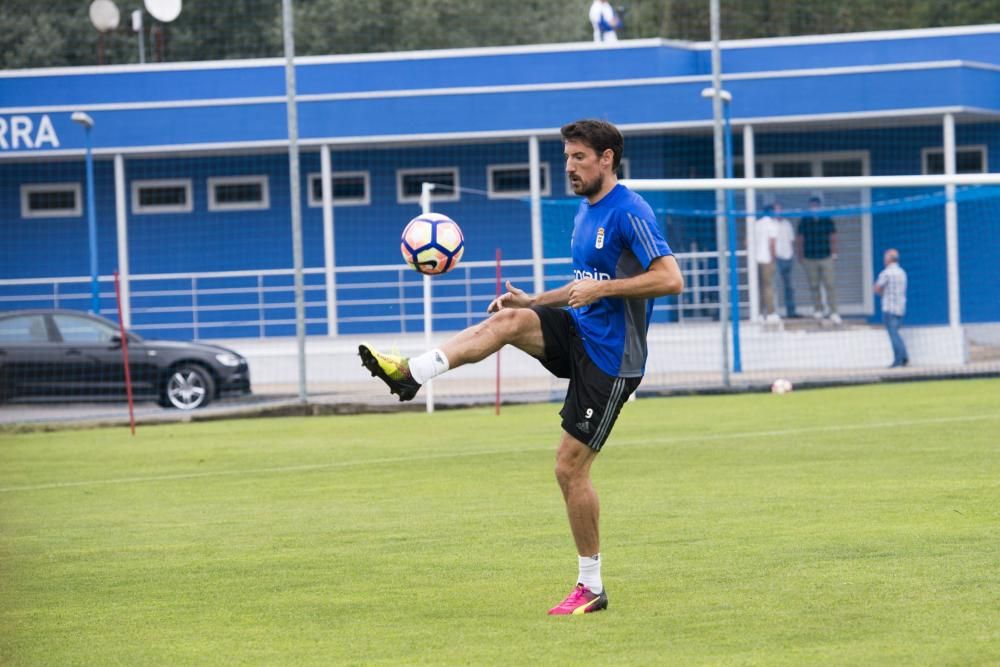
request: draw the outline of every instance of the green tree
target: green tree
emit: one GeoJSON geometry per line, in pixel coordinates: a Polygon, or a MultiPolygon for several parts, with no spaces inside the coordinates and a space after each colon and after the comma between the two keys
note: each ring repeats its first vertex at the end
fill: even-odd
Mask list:
{"type": "Polygon", "coordinates": [[[345,0],[300,0],[296,5],[296,52],[308,55],[508,45],[574,41],[590,38],[587,11],[589,0],[526,0],[515,5],[484,0],[371,0],[364,2],[345,0]]]}

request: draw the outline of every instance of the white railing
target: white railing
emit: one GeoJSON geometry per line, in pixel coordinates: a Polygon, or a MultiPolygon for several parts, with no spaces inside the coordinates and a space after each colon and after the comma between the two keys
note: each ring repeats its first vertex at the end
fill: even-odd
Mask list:
{"type": "MultiPolygon", "coordinates": [[[[293,269],[251,270],[186,273],[136,274],[130,276],[132,329],[141,332],[191,331],[193,339],[278,335],[267,330],[295,326],[293,269]]],[[[372,265],[336,268],[338,327],[350,326],[375,333],[390,330],[385,323],[397,322],[400,334],[423,330],[422,277],[403,265],[372,265]],[[366,273],[371,279],[351,282],[366,273]]],[[[485,317],[485,307],[495,295],[495,263],[489,260],[463,263],[449,274],[433,278],[435,319],[449,329],[471,325],[485,317]]],[[[65,308],[86,310],[91,300],[90,276],[0,279],[0,310],[31,308],[65,308]]],[[[658,300],[654,311],[672,313],[671,320],[713,319],[718,317],[717,253],[709,250],[677,254],[687,285],[682,297],[658,300]]],[[[326,290],[323,267],[305,269],[306,324],[326,328],[326,290]]],[[[524,259],[502,261],[503,277],[531,289],[533,261],[524,259]]],[[[547,289],[570,281],[569,258],[545,259],[547,289]]],[[[101,314],[114,318],[117,314],[112,276],[100,276],[101,314]]],[[[745,252],[737,252],[743,313],[747,302],[745,252]]]]}

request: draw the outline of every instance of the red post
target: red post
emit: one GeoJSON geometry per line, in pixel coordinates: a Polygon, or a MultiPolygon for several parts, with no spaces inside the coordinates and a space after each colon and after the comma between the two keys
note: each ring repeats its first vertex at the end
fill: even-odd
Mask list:
{"type": "MultiPolygon", "coordinates": [[[[501,370],[500,349],[496,354],[496,388],[495,413],[498,417],[500,413],[501,370]]],[[[498,298],[501,294],[501,249],[496,247],[496,295],[498,298]]]]}
{"type": "Polygon", "coordinates": [[[129,364],[128,345],[128,340],[123,320],[118,272],[114,270],[114,281],[120,332],[124,371],[129,411],[131,435],[135,436],[135,429],[134,406],[129,364]]]}

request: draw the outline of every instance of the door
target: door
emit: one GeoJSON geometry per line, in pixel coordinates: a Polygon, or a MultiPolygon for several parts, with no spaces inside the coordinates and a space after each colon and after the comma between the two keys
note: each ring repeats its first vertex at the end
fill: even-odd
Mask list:
{"type": "MultiPolygon", "coordinates": [[[[851,209],[844,213],[831,215],[837,229],[838,255],[835,272],[835,282],[841,315],[871,314],[874,306],[871,291],[868,287],[872,283],[871,214],[865,210],[870,204],[870,188],[853,189],[832,189],[824,191],[796,190],[757,190],[757,212],[765,205],[778,200],[785,210],[806,211],[810,196],[820,196],[823,209],[851,209]]],[[[867,152],[824,153],[772,155],[757,155],[755,176],[780,178],[803,177],[862,176],[869,173],[867,152]]],[[[800,312],[811,313],[812,299],[804,268],[796,262],[792,275],[796,299],[800,312]]],[[[774,291],[779,312],[784,312],[783,291],[779,282],[774,291]]],[[[745,208],[745,192],[736,192],[736,208],[745,208]]],[[[796,228],[802,213],[794,213],[787,216],[796,228]]]]}
{"type": "MultiPolygon", "coordinates": [[[[119,329],[109,322],[83,315],[61,313],[51,315],[55,328],[62,341],[64,352],[63,361],[65,376],[64,387],[68,394],[84,396],[125,396],[125,379],[119,329]]],[[[155,372],[151,373],[143,350],[129,347],[130,369],[136,394],[148,394],[155,391],[149,376],[155,376],[155,372]]]]}
{"type": "Polygon", "coordinates": [[[45,314],[27,314],[0,318],[0,397],[33,396],[42,396],[56,393],[60,375],[60,365],[62,361],[62,351],[58,343],[52,340],[45,314]]]}

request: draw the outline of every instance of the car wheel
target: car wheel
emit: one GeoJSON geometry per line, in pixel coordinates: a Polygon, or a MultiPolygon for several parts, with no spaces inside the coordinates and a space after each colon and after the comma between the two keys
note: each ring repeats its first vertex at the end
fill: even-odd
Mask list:
{"type": "Polygon", "coordinates": [[[170,371],[165,383],[160,403],[165,407],[172,407],[184,410],[190,410],[206,406],[214,398],[215,388],[215,383],[210,373],[204,368],[195,364],[183,364],[174,368],[170,371]]]}

